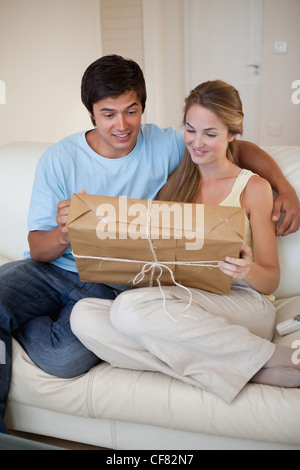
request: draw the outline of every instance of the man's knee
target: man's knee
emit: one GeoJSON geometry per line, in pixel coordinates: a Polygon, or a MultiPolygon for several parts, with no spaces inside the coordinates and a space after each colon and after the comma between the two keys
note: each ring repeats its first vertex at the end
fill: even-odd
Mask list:
{"type": "Polygon", "coordinates": [[[48,374],[54,376],[64,379],[68,379],[77,377],[89,371],[89,370],[100,362],[99,358],[97,357],[82,344],[78,339],[74,337],[74,341],[70,344],[66,345],[60,344],[60,346],[52,349],[46,347],[42,354],[38,355],[31,354],[31,358],[36,365],[42,370],[48,374]]]}

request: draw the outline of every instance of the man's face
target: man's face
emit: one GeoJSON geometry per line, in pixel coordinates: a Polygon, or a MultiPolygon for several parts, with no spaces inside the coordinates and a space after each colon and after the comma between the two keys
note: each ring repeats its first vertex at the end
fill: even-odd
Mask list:
{"type": "Polygon", "coordinates": [[[117,97],[109,97],[99,101],[93,105],[93,117],[96,123],[96,128],[92,133],[92,138],[91,145],[94,150],[101,155],[107,158],[120,158],[129,154],[135,147],[141,124],[142,112],[142,105],[135,92],[129,91],[117,97]]]}

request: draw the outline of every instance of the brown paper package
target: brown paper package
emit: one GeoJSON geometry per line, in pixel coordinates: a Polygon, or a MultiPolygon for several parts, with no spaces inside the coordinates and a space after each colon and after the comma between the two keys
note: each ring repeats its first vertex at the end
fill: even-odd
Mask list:
{"type": "Polygon", "coordinates": [[[183,286],[201,289],[224,295],[229,293],[233,279],[221,272],[217,264],[228,256],[239,257],[242,244],[244,240],[245,212],[243,208],[235,207],[167,202],[80,194],[73,194],[67,225],[68,232],[81,281],[118,285],[142,287],[158,284],[158,278],[161,285],[173,285],[175,281],[183,286]]]}

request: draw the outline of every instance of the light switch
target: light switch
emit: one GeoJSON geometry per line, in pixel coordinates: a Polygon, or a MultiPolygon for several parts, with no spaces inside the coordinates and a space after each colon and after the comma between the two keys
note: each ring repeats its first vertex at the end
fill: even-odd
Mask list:
{"type": "Polygon", "coordinates": [[[277,122],[270,122],[268,125],[268,134],[270,135],[277,136],[281,135],[281,129],[282,127],[281,123],[277,122]]]}
{"type": "Polygon", "coordinates": [[[275,41],[274,46],[274,52],[277,54],[283,54],[287,53],[287,42],[285,41],[275,41]]]}

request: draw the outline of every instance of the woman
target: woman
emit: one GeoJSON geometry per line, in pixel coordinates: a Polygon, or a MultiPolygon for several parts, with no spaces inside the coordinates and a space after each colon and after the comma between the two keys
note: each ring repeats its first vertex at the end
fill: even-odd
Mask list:
{"type": "Polygon", "coordinates": [[[212,81],[200,85],[192,91],[186,101],[184,117],[186,152],[181,164],[170,177],[157,197],[162,200],[208,204],[241,206],[245,208],[245,241],[238,259],[228,257],[219,265],[222,271],[234,279],[229,296],[223,296],[191,288],[193,300],[186,314],[182,315],[183,307],[188,301],[188,293],[177,286],[163,288],[168,312],[172,315],[166,315],[162,300],[161,291],[157,288],[144,288],[124,292],[113,302],[108,300],[90,299],[79,302],[72,311],[71,324],[73,331],[85,345],[101,358],[114,366],[132,369],[159,371],[183,381],[214,393],[230,403],[250,380],[254,382],[289,387],[300,387],[300,366],[292,363],[293,349],[275,346],[271,341],[274,332],[275,309],[269,297],[279,285],[280,274],[274,225],[271,219],[273,200],[271,187],[267,181],[250,172],[239,168],[236,159],[236,137],[243,132],[243,114],[241,101],[237,90],[222,81],[212,81]]]}

